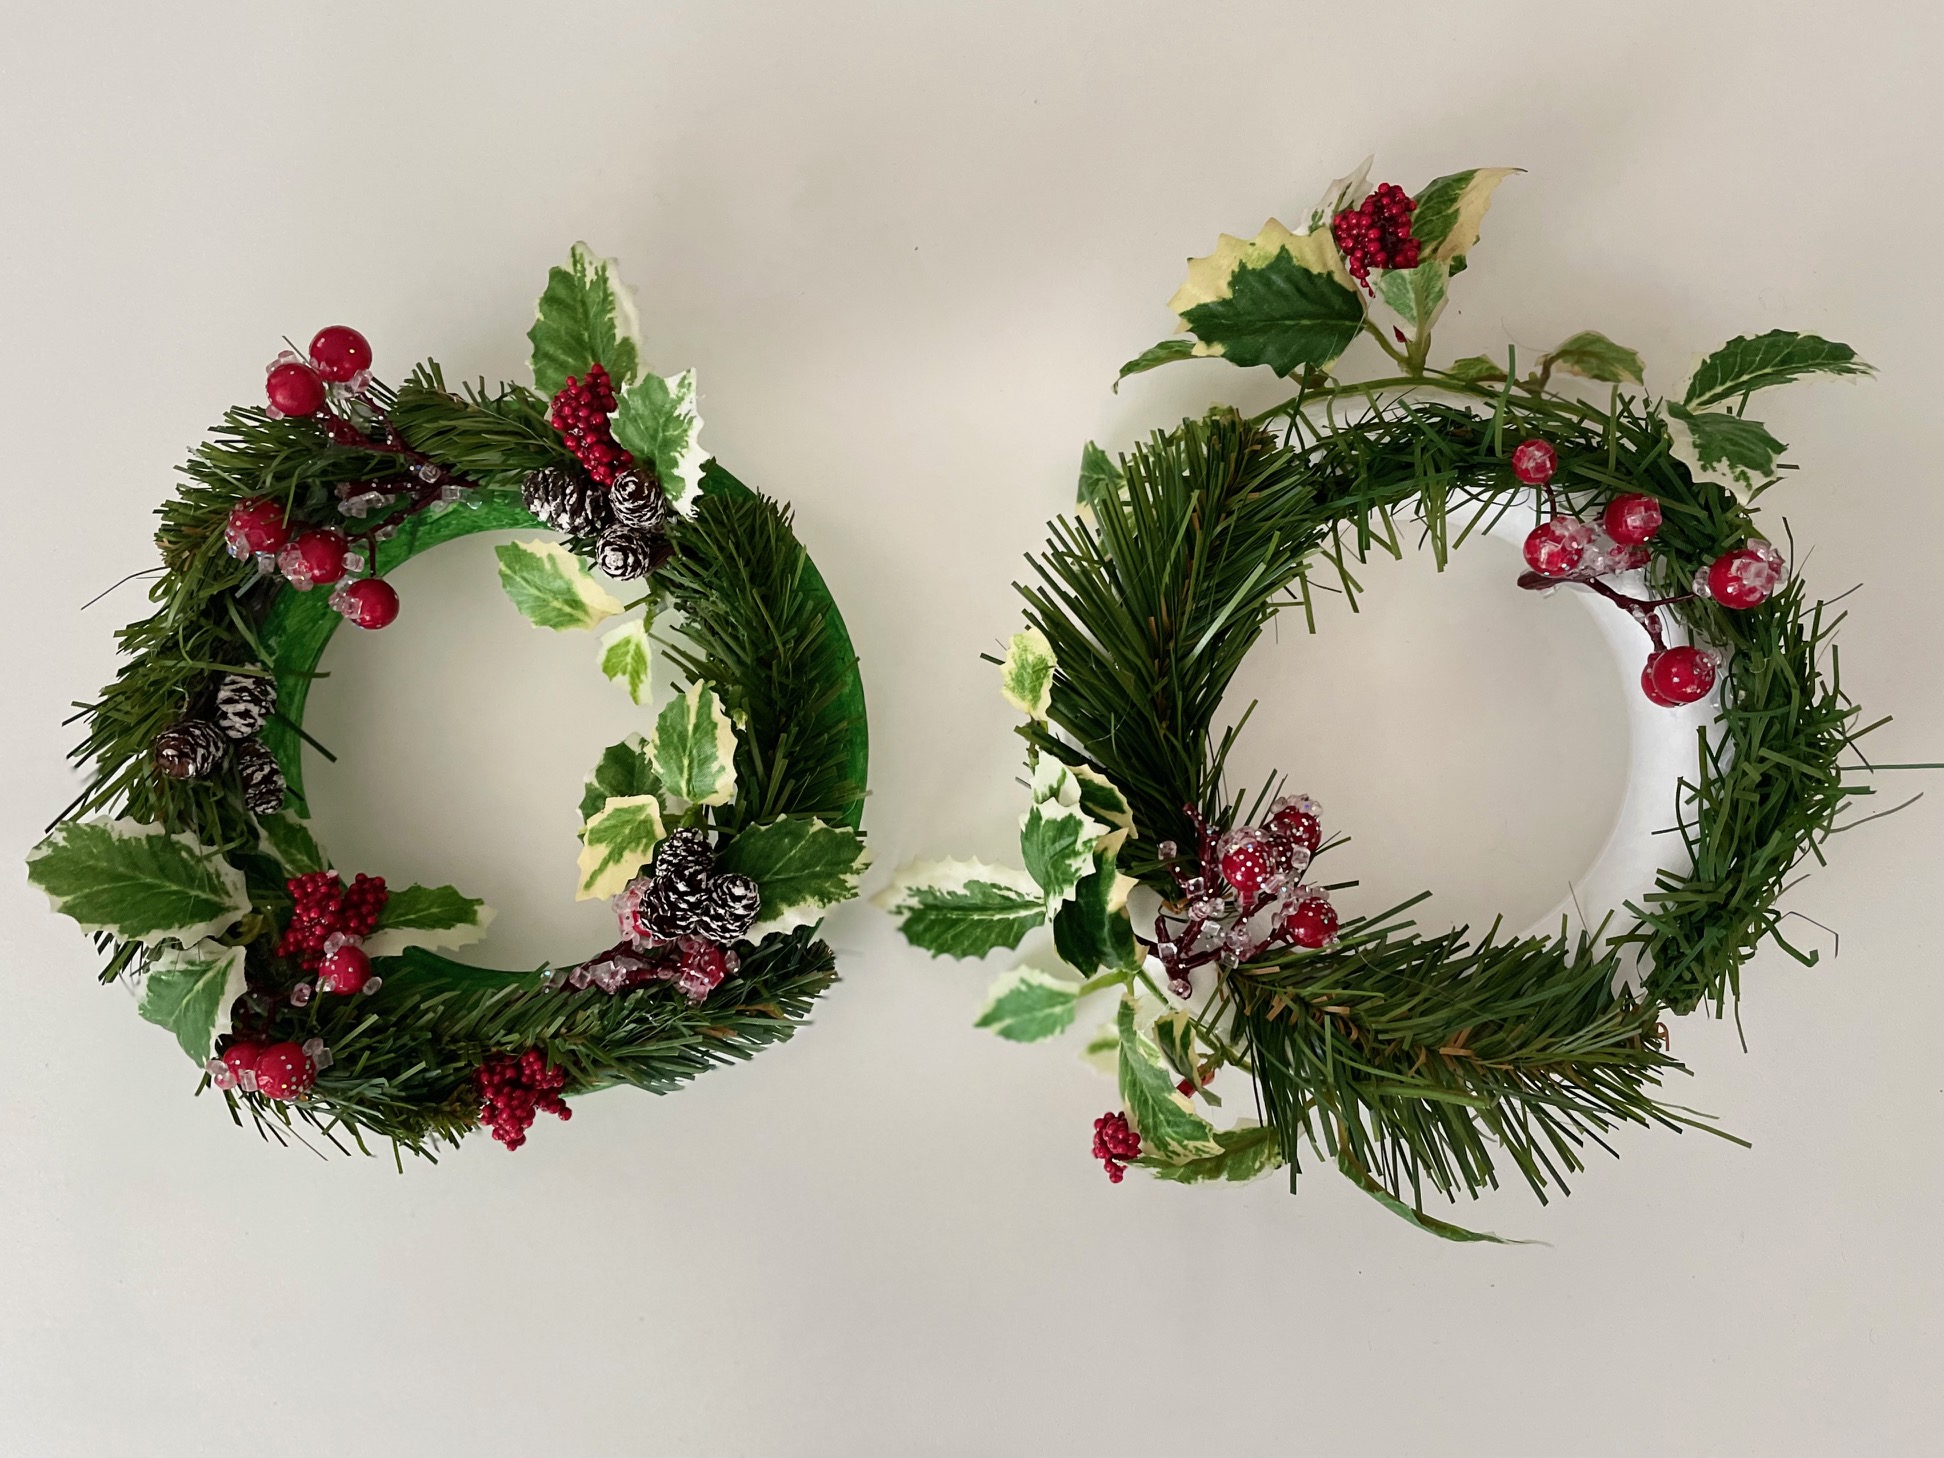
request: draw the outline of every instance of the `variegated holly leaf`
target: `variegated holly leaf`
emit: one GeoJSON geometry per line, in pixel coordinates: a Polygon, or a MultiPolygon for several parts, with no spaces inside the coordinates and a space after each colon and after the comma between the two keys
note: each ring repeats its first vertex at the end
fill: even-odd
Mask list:
{"type": "Polygon", "coordinates": [[[1479,383],[1506,379],[1504,366],[1486,356],[1480,355],[1458,359],[1441,372],[1454,379],[1468,383],[1479,383]]]}
{"type": "Polygon", "coordinates": [[[448,950],[479,943],[496,913],[480,899],[465,896],[449,885],[430,887],[414,884],[390,891],[373,933],[365,939],[364,950],[372,957],[397,956],[409,948],[448,950]]]}
{"type": "Polygon", "coordinates": [[[1281,1166],[1283,1161],[1275,1131],[1252,1123],[1245,1123],[1233,1128],[1213,1132],[1221,1153],[1172,1164],[1144,1158],[1139,1162],[1161,1180],[1184,1183],[1221,1181],[1246,1182],[1281,1166]]]}
{"type": "Polygon", "coordinates": [[[1192,339],[1177,336],[1159,342],[1122,366],[1112,388],[1117,393],[1120,382],[1129,376],[1149,371],[1166,364],[1197,357],[1196,345],[1192,339]]]}
{"type": "Polygon", "coordinates": [[[1044,892],[1046,913],[1051,916],[1075,894],[1080,880],[1092,871],[1095,845],[1106,830],[1077,804],[1063,804],[1055,797],[1036,802],[1022,818],[1020,841],[1024,867],[1044,892]]]}
{"type": "Polygon", "coordinates": [[[1219,1155],[1223,1152],[1212,1127],[1194,1109],[1190,1100],[1176,1089],[1176,1078],[1162,1063],[1154,1043],[1137,1029],[1134,998],[1123,997],[1118,1014],[1120,1092],[1129,1122],[1141,1137],[1143,1158],[1171,1164],[1219,1155]]]}
{"type": "Polygon", "coordinates": [[[1142,961],[1127,909],[1127,895],[1135,883],[1117,870],[1115,848],[1109,846],[1095,851],[1090,872],[1078,881],[1072,898],[1059,906],[1053,917],[1054,944],[1062,960],[1087,977],[1102,969],[1116,971],[1136,966],[1142,961]]]}
{"type": "Polygon", "coordinates": [[[1410,269],[1382,270],[1371,275],[1378,294],[1405,324],[1419,331],[1433,327],[1446,304],[1450,267],[1448,263],[1434,259],[1425,261],[1410,269]]]}
{"type": "Polygon", "coordinates": [[[1673,454],[1699,479],[1710,480],[1725,486],[1741,500],[1748,501],[1777,476],[1779,456],[1787,447],[1768,433],[1759,422],[1719,411],[1696,412],[1671,401],[1665,405],[1673,454]]]}
{"type": "Polygon", "coordinates": [[[631,291],[622,284],[614,261],[595,256],[585,243],[575,243],[566,266],[552,268],[528,335],[532,346],[532,370],[538,392],[550,398],[560,390],[568,376],[583,377],[589,365],[598,362],[605,367],[618,391],[635,379],[640,359],[639,325],[631,291]]]}
{"type": "Polygon", "coordinates": [[[558,630],[591,628],[622,611],[625,606],[600,584],[582,561],[560,544],[536,540],[504,544],[496,548],[501,583],[512,603],[536,626],[558,630]]]}
{"type": "Polygon", "coordinates": [[[585,825],[581,833],[582,846],[577,865],[579,879],[576,900],[605,899],[619,894],[639,870],[651,860],[655,848],[665,836],[659,805],[653,794],[611,798],[585,825]]]}
{"type": "Polygon", "coordinates": [[[767,823],[748,827],[717,849],[717,869],[750,876],[760,887],[761,899],[755,922],[748,934],[751,940],[818,922],[826,909],[856,897],[860,875],[870,864],[860,834],[849,826],[828,824],[818,817],[787,814],[767,823]]]}
{"type": "Polygon", "coordinates": [[[1794,331],[1776,330],[1760,336],[1734,338],[1699,363],[1682,400],[1691,411],[1700,412],[1731,403],[1754,391],[1794,381],[1808,375],[1867,376],[1874,373],[1873,367],[1857,359],[1850,346],[1794,331]]]}
{"type": "Polygon", "coordinates": [[[636,705],[642,704],[651,694],[650,678],[653,664],[653,649],[646,619],[634,619],[604,634],[601,638],[600,668],[604,676],[625,688],[636,705]]]}
{"type": "Polygon", "coordinates": [[[1036,721],[1045,722],[1050,705],[1053,677],[1057,662],[1050,643],[1038,628],[1028,628],[1010,638],[1001,673],[1001,691],[1007,701],[1036,721]]]}
{"type": "Polygon", "coordinates": [[[1119,1035],[1116,1023],[1111,1020],[1102,1024],[1082,1047],[1079,1055],[1082,1061],[1102,1076],[1117,1079],[1119,1062],[1119,1035]]]}
{"type": "Polygon", "coordinates": [[[1193,353],[1219,356],[1242,366],[1265,364],[1285,378],[1308,366],[1326,367],[1335,361],[1358,335],[1365,316],[1363,297],[1350,281],[1328,230],[1297,235],[1272,218],[1255,238],[1246,240],[1223,234],[1213,255],[1190,261],[1188,278],[1169,304],[1199,341],[1193,353]]]}
{"type": "Polygon", "coordinates": [[[974,1026],[990,1029],[1003,1038],[1018,1042],[1037,1041],[1057,1035],[1073,1024],[1078,1003],[1079,983],[1026,965],[1001,975],[992,985],[974,1026]]]}
{"type": "Polygon", "coordinates": [[[88,932],[107,932],[126,940],[155,944],[168,939],[188,945],[227,929],[250,909],[244,876],[218,853],[186,832],[172,835],[159,827],[129,819],[96,819],[62,824],[36,846],[27,859],[28,879],[48,896],[55,910],[76,920],[88,932]]]}
{"type": "Polygon", "coordinates": [[[608,747],[603,753],[593,772],[584,783],[584,792],[579,808],[584,823],[598,814],[610,798],[657,795],[661,788],[659,779],[652,768],[645,740],[639,735],[630,735],[627,739],[608,747]]]}
{"type": "Polygon", "coordinates": [[[1103,504],[1119,504],[1126,490],[1124,473],[1108,454],[1091,440],[1084,447],[1077,488],[1077,501],[1081,508],[1097,515],[1103,504]]]}
{"type": "Polygon", "coordinates": [[[307,823],[287,809],[271,816],[257,818],[260,845],[293,877],[330,868],[330,861],[315,839],[307,823]]]}
{"type": "Polygon", "coordinates": [[[701,425],[694,369],[689,369],[669,380],[650,373],[620,396],[610,426],[617,441],[641,460],[652,461],[675,510],[687,515],[700,488],[701,469],[708,455],[699,442],[701,425]]]}
{"type": "Polygon", "coordinates": [[[933,955],[976,959],[999,947],[1016,948],[1025,934],[1045,922],[1045,898],[1037,884],[1019,871],[974,860],[951,860],[907,865],[872,902],[898,919],[905,940],[933,955]]]}
{"type": "Polygon", "coordinates": [[[1306,231],[1313,233],[1325,229],[1338,213],[1360,204],[1369,191],[1368,178],[1375,156],[1367,156],[1353,172],[1332,182],[1309,216],[1306,231]]]}
{"type": "Polygon", "coordinates": [[[732,801],[736,788],[734,727],[713,690],[698,682],[660,711],[649,745],[651,763],[666,793],[695,804],[722,805],[732,801]]]}
{"type": "Polygon", "coordinates": [[[1609,383],[1644,383],[1644,363],[1636,351],[1620,345],[1596,331],[1581,331],[1562,342],[1546,358],[1551,364],[1581,377],[1609,383]]]}
{"type": "Polygon", "coordinates": [[[1078,790],[1078,802],[1089,815],[1111,827],[1132,834],[1135,826],[1131,805],[1122,791],[1102,772],[1091,765],[1082,763],[1069,766],[1078,790]]]}
{"type": "Polygon", "coordinates": [[[188,947],[166,949],[150,962],[137,1007],[138,1016],[170,1031],[188,1056],[200,1066],[212,1056],[216,1039],[228,1029],[230,1009],[247,988],[245,973],[246,948],[204,940],[188,947]]]}
{"type": "Polygon", "coordinates": [[[1464,258],[1479,239],[1481,223],[1496,188],[1507,177],[1524,171],[1520,168],[1479,168],[1436,178],[1417,194],[1410,230],[1421,246],[1421,257],[1427,261],[1451,262],[1464,258]]]}

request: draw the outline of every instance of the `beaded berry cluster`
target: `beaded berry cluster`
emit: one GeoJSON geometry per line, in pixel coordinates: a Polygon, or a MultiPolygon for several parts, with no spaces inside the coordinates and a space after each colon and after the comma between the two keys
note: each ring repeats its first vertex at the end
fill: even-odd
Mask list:
{"type": "Polygon", "coordinates": [[[553,396],[549,419],[592,480],[610,486],[617,472],[634,465],[634,456],[615,441],[609,421],[618,403],[606,368],[597,362],[589,366],[584,377],[568,376],[562,388],[553,396]]]}
{"type": "Polygon", "coordinates": [[[1349,272],[1367,291],[1370,270],[1412,269],[1419,264],[1420,244],[1411,231],[1411,219],[1417,205],[1415,199],[1394,184],[1379,184],[1358,206],[1336,213],[1331,222],[1332,234],[1349,272]]]}
{"type": "Polygon", "coordinates": [[[517,1056],[497,1055],[488,1058],[476,1071],[475,1082],[481,1105],[480,1121],[509,1151],[521,1148],[538,1112],[545,1111],[564,1121],[572,1119],[572,1111],[560,1094],[568,1079],[565,1070],[552,1066],[538,1049],[529,1049],[517,1056]]]}
{"type": "Polygon", "coordinates": [[[1123,1112],[1113,1111],[1097,1118],[1094,1122],[1093,1157],[1099,1159],[1110,1182],[1118,1184],[1124,1179],[1127,1166],[1141,1158],[1141,1138],[1132,1128],[1123,1112]]]}

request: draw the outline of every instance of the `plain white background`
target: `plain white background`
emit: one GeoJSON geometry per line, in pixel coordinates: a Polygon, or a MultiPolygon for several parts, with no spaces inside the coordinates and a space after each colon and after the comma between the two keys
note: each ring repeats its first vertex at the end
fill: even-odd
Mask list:
{"type": "MultiPolygon", "coordinates": [[[[794,1042],[666,1100],[610,1092],[511,1156],[482,1138],[434,1170],[276,1150],[233,1128],[168,1039],[94,979],[90,948],[26,886],[19,860],[72,789],[61,717],[112,673],[111,628],[141,611],[140,588],[80,604],[152,557],[150,512],[203,425],[253,392],[278,341],[342,319],[367,331],[389,376],[432,354],[457,374],[521,375],[531,297],[574,238],[619,256],[638,288],[655,368],[699,367],[710,447],[749,481],[787,498],[857,637],[872,708],[874,886],[908,856],[1008,850],[1017,756],[983,652],[1017,625],[1009,583],[1070,490],[1084,439],[1120,446],[1214,400],[1268,401],[1274,382],[1204,363],[1107,391],[1115,366],[1172,327],[1164,307],[1188,255],[1300,209],[1366,152],[1406,187],[1464,165],[1515,164],[1443,329],[1442,353],[1545,345],[1594,326],[1642,350],[1661,389],[1726,336],[1786,324],[1854,342],[1881,379],[1781,393],[1764,416],[1804,469],[1773,495],[1827,596],[1853,586],[1841,665],[1888,761],[1944,758],[1936,598],[1940,26],[1930,6],[1331,6],[1275,5],[7,7],[0,53],[5,553],[1,925],[7,1055],[0,1063],[0,1450],[25,1455],[137,1453],[1919,1453],[1938,1441],[1939,825],[1935,798],[1836,843],[1791,897],[1791,936],[1826,953],[1811,971],[1767,950],[1747,970],[1740,1028],[1691,1017],[1672,1036],[1697,1075],[1676,1090],[1754,1145],[1631,1130],[1550,1208],[1510,1190],[1457,1217],[1549,1243],[1510,1249],[1447,1246],[1409,1230],[1330,1174],[1233,1190],[1105,1183],[1085,1148],[1111,1090],[1061,1049],[1012,1047],[969,1027],[991,969],[926,961],[861,903],[830,919],[845,978],[794,1042]]],[[[1370,895],[1438,888],[1441,915],[1542,912],[1598,848],[1618,797],[1620,686],[1580,610],[1511,591],[1512,556],[1488,545],[1439,582],[1414,563],[1380,574],[1371,613],[1309,643],[1289,624],[1247,670],[1264,703],[1247,753],[1292,770],[1348,832],[1370,895]]],[[[522,627],[475,543],[416,563],[396,630],[334,648],[313,718],[348,764],[320,786],[319,818],[342,864],[476,887],[502,907],[502,961],[589,946],[600,913],[566,904],[576,783],[600,745],[637,721],[573,644],[522,627]]],[[[1905,774],[1878,805],[1937,783],[1905,774]]]]}

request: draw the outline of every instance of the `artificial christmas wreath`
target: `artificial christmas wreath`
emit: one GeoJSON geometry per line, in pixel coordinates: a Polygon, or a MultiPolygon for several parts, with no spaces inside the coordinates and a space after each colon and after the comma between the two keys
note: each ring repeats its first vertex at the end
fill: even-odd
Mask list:
{"type": "Polygon", "coordinates": [[[1738,998],[1742,965],[1764,940],[1814,962],[1783,939],[1777,900],[1804,855],[1817,855],[1857,785],[1840,759],[1863,731],[1835,676],[1830,614],[1756,526],[1753,501],[1776,478],[1782,446],[1744,411],[1750,394],[1810,374],[1867,374],[1849,347],[1797,333],[1738,338],[1704,359],[1678,396],[1645,396],[1640,357],[1593,331],[1573,335],[1521,377],[1516,354],[1430,366],[1431,331],[1505,168],[1442,176],[1415,194],[1366,183],[1367,167],[1332,186],[1299,233],[1274,222],[1195,261],[1171,305],[1184,331],[1124,366],[1121,377],[1195,357],[1266,366],[1296,384],[1293,398],[1252,418],[1219,407],[1113,460],[1090,444],[1083,455],[1078,519],[1056,519],[1002,666],[1005,697],[1022,712],[1031,794],[1019,837],[1025,872],[969,860],[909,866],[879,898],[911,942],[936,954],[979,957],[1049,923],[1061,967],[1023,966],[1000,977],[978,1022],[1015,1041],[1043,1039],[1070,1027],[1083,998],[1110,992],[1119,1006],[1086,1051],[1117,1072],[1122,1106],[1095,1121],[1093,1152],[1116,1183],[1131,1164],[1171,1181],[1246,1180],[1317,1154],[1420,1228],[1455,1239],[1474,1234],[1424,1211],[1426,1194],[1478,1196],[1509,1164],[1542,1200],[1621,1124],[1707,1127],[1658,1093],[1671,1071],[1665,1019],[1738,998]],[[1405,905],[1363,909],[1321,875],[1331,845],[1318,804],[1272,780],[1244,795],[1223,774],[1237,734],[1213,728],[1231,677],[1281,604],[1310,609],[1315,589],[1359,593],[1355,564],[1415,531],[1439,561],[1469,537],[1510,527],[1525,538],[1523,588],[1579,587],[1624,609],[1646,714],[1665,715],[1681,765],[1645,792],[1669,856],[1607,904],[1529,934],[1418,931],[1405,905]],[[1331,372],[1359,336],[1374,339],[1394,368],[1355,383],[1331,372]],[[1254,1116],[1222,1127],[1214,1113],[1225,1095],[1254,1116]],[[1560,387],[1565,377],[1605,385],[1597,400],[1560,387]]]}
{"type": "Polygon", "coordinates": [[[867,750],[861,685],[846,628],[782,506],[742,485],[701,452],[693,370],[666,380],[645,370],[633,306],[612,265],[579,246],[550,276],[530,331],[534,386],[449,387],[437,364],[421,365],[395,390],[374,379],[365,337],[336,325],[270,364],[265,405],[232,409],[183,469],[188,481],[160,510],[157,611],[119,635],[129,663],[82,715],[88,783],[29,858],[29,876],[108,953],[103,981],[140,980],[139,1014],[169,1029],[241,1121],[281,1138],[306,1124],[340,1147],[375,1136],[422,1155],[482,1125],[516,1148],[539,1110],[569,1117],[564,1097],[623,1083],[661,1093],[789,1035],[836,973],[831,949],[814,934],[824,909],[852,896],[865,862],[860,826],[867,750]],[[334,869],[306,825],[302,716],[326,642],[342,622],[377,631],[401,611],[388,573],[419,552],[472,532],[551,527],[565,540],[515,540],[496,549],[503,588],[534,625],[600,633],[599,667],[643,705],[660,648],[684,684],[638,733],[602,753],[579,806],[578,896],[612,899],[620,940],[589,958],[512,973],[467,965],[438,954],[480,939],[490,912],[452,887],[399,886],[334,869]]]}

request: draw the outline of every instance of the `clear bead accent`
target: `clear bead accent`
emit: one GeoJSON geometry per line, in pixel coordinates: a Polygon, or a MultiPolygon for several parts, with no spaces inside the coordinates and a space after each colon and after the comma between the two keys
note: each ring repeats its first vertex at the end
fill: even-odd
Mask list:
{"type": "Polygon", "coordinates": [[[289,1000],[293,1007],[304,1007],[311,1001],[314,989],[309,982],[299,982],[291,990],[289,994],[289,1000]]]}

